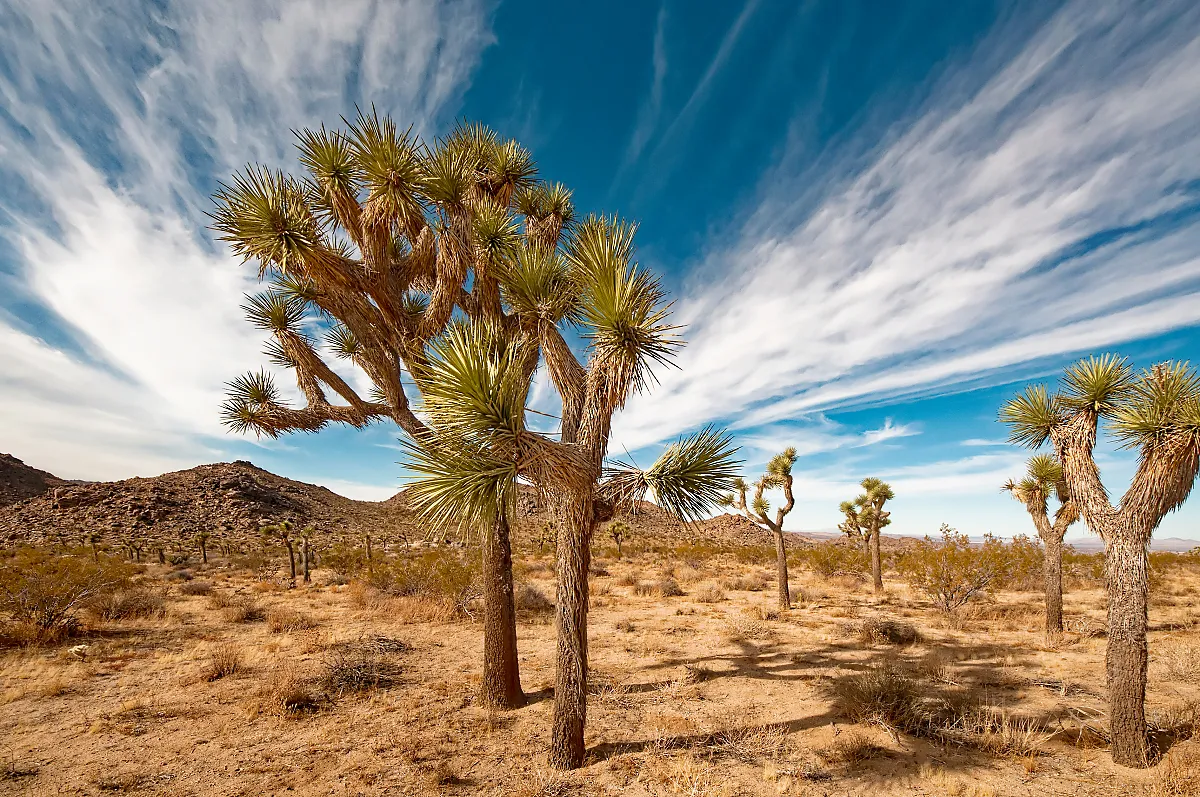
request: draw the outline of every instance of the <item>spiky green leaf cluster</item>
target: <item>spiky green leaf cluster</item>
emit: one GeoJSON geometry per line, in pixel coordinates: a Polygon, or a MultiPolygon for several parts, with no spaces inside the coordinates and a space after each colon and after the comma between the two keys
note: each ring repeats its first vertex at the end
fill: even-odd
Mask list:
{"type": "Polygon", "coordinates": [[[644,470],[628,462],[619,461],[604,471],[604,492],[620,502],[642,501],[648,493],[662,507],[685,521],[700,520],[723,499],[735,480],[739,461],[734,458],[738,448],[733,445],[731,434],[710,426],[694,434],[682,437],[668,446],[652,466],[644,470]]]}

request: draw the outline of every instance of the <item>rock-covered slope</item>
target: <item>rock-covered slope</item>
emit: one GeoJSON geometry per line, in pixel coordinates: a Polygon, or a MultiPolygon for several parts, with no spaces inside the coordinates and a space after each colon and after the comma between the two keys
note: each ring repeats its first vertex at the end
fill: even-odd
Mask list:
{"type": "Polygon", "coordinates": [[[0,453],[0,507],[44,494],[53,487],[68,483],[48,473],[26,464],[21,460],[9,454],[0,453]]]}
{"type": "Polygon", "coordinates": [[[281,477],[243,461],[195,467],[150,478],[133,478],[120,481],[71,484],[58,481],[46,493],[0,508],[0,538],[13,541],[80,543],[96,532],[111,546],[134,542],[187,547],[200,531],[210,534],[215,548],[222,540],[242,544],[257,537],[259,526],[289,520],[297,529],[311,525],[324,534],[357,536],[367,532],[382,541],[390,537],[411,536],[419,531],[401,502],[363,502],[345,498],[325,488],[281,477]]]}

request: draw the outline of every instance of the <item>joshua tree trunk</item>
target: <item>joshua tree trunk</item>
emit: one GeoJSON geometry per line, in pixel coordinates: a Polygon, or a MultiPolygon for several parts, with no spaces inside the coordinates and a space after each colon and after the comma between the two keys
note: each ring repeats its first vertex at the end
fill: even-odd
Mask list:
{"type": "Polygon", "coordinates": [[[1052,640],[1063,632],[1063,582],[1062,563],[1063,545],[1062,540],[1051,536],[1043,539],[1045,548],[1044,557],[1044,578],[1047,640],[1052,640]]]}
{"type": "Polygon", "coordinates": [[[874,592],[879,595],[883,590],[881,566],[880,537],[880,532],[877,528],[871,530],[869,541],[869,547],[870,563],[873,581],[874,592]]]}
{"type": "Polygon", "coordinates": [[[777,560],[777,591],[780,608],[785,611],[791,609],[789,579],[787,565],[786,549],[782,529],[773,529],[777,560]]]}
{"type": "Polygon", "coordinates": [[[166,560],[164,551],[162,547],[158,547],[157,550],[157,556],[159,564],[165,564],[166,560]]]}
{"type": "Polygon", "coordinates": [[[284,542],[288,552],[289,560],[291,580],[294,586],[297,573],[296,567],[295,554],[292,542],[289,538],[285,538],[284,542]]]}
{"type": "Polygon", "coordinates": [[[202,564],[207,564],[208,563],[206,542],[202,539],[199,544],[202,556],[202,564]]]}
{"type": "Polygon", "coordinates": [[[373,563],[371,538],[369,534],[364,534],[365,540],[367,566],[368,576],[373,575],[373,563]]]}
{"type": "Polygon", "coordinates": [[[302,542],[301,556],[302,560],[303,581],[306,583],[311,583],[310,568],[310,544],[309,540],[306,536],[302,542]]]}
{"type": "Polygon", "coordinates": [[[1115,763],[1131,767],[1147,767],[1150,759],[1144,704],[1147,678],[1148,566],[1146,547],[1128,538],[1141,535],[1106,534],[1106,574],[1108,605],[1108,641],[1106,655],[1106,669],[1109,693],[1113,759],[1115,763]]]}
{"type": "Polygon", "coordinates": [[[509,521],[502,511],[491,529],[484,532],[482,550],[484,578],[484,664],[482,694],[484,704],[496,708],[508,709],[517,708],[525,704],[525,696],[521,688],[517,648],[515,606],[509,521]]]}
{"type": "Polygon", "coordinates": [[[582,765],[585,753],[584,738],[588,663],[587,655],[588,572],[590,561],[590,538],[593,522],[593,500],[589,492],[569,496],[562,503],[562,510],[558,513],[560,528],[557,544],[558,575],[556,620],[558,645],[557,650],[554,717],[549,764],[560,769],[573,769],[582,765]]]}

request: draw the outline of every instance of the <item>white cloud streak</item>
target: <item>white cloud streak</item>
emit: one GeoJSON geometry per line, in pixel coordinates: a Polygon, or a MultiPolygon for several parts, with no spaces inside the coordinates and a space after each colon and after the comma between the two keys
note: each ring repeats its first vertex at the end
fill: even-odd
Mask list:
{"type": "Polygon", "coordinates": [[[635,400],[616,422],[613,439],[634,448],[718,417],[749,427],[833,407],[951,388],[1004,367],[1026,367],[1037,359],[1106,347],[1200,322],[1200,230],[1162,220],[1195,199],[1180,187],[1197,178],[1200,156],[1200,8],[1186,2],[1147,4],[1076,2],[1066,7],[976,91],[966,94],[952,80],[942,87],[921,116],[887,138],[864,169],[839,179],[815,208],[796,204],[806,185],[776,181],[732,247],[713,254],[679,305],[690,344],[653,394],[635,400]]]}
{"type": "Polygon", "coordinates": [[[186,465],[213,456],[223,381],[261,364],[261,337],[240,319],[241,294],[252,286],[253,274],[220,251],[203,231],[212,183],[249,161],[294,168],[291,128],[327,123],[370,103],[425,132],[454,110],[483,49],[492,41],[480,1],[375,3],[368,0],[276,0],[101,4],[77,0],[15,0],[0,10],[0,126],[0,234],[15,257],[18,292],[45,310],[50,322],[26,318],[23,325],[0,315],[0,332],[14,355],[0,359],[0,435],[17,455],[69,477],[110,478],[186,465]],[[66,326],[80,346],[60,350],[18,329],[37,332],[47,323],[66,326]]]}

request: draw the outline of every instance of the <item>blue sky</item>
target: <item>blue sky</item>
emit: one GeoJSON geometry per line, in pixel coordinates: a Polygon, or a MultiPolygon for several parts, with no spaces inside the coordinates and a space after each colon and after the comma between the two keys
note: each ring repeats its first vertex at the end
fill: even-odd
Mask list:
{"type": "MultiPolygon", "coordinates": [[[[263,363],[259,333],[241,320],[238,305],[254,278],[211,240],[204,215],[215,182],[250,160],[295,169],[290,129],[327,122],[371,102],[432,137],[462,118],[482,121],[531,147],[544,177],[569,184],[582,211],[617,211],[640,222],[639,260],[664,274],[690,343],[653,392],[633,400],[616,422],[613,450],[649,462],[665,440],[712,421],[737,434],[751,474],[782,446],[797,446],[797,503],[789,528],[828,529],[859,479],[874,474],[894,483],[894,531],[931,534],[944,521],[973,534],[1027,532],[1029,519],[998,485],[1020,473],[1025,453],[1004,445],[996,408],[1028,382],[1046,380],[1079,356],[1113,349],[1143,365],[1200,351],[1200,7],[1190,2],[642,2],[604,4],[290,0],[94,3],[83,0],[11,0],[0,9],[0,449],[68,478],[113,479],[238,458],[357,497],[385,498],[403,482],[395,429],[385,425],[261,443],[224,434],[217,413],[225,380],[263,363]]],[[[1158,535],[1200,538],[1200,498],[1164,522],[1158,535]]],[[[1129,454],[1102,447],[1105,481],[1119,494],[1135,465],[1129,454]]],[[[554,412],[553,392],[540,382],[532,406],[554,412]]]]}

